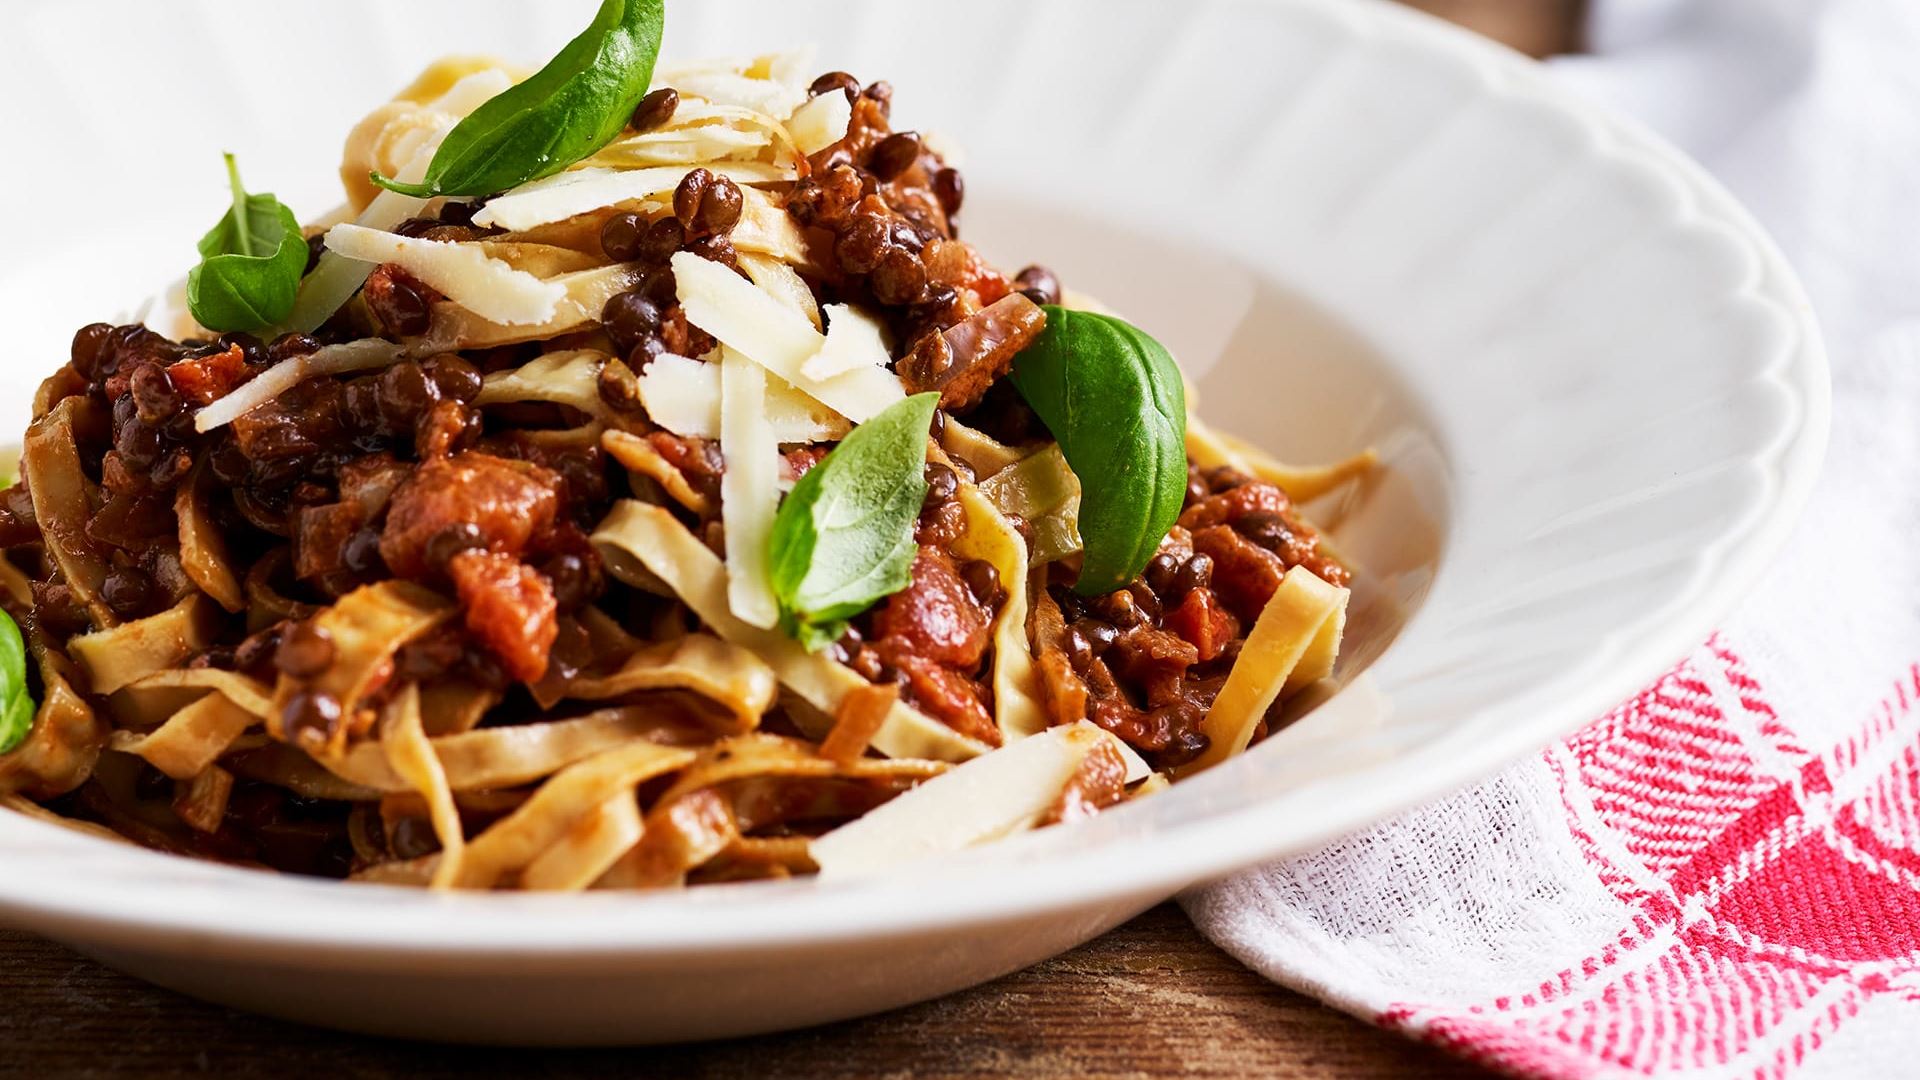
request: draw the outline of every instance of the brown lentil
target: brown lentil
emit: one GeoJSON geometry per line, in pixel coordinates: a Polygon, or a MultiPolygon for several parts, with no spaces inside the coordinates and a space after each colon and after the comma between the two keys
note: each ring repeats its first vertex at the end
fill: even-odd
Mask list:
{"type": "Polygon", "coordinates": [[[833,71],[820,76],[811,84],[809,92],[810,97],[816,97],[837,90],[844,92],[851,103],[861,93],[861,84],[857,78],[843,71],[833,71]]]}
{"type": "Polygon", "coordinates": [[[648,222],[638,214],[630,212],[619,212],[610,217],[601,228],[600,243],[603,251],[609,259],[615,262],[630,262],[640,257],[642,242],[649,228],[648,222]]]}
{"type": "Polygon", "coordinates": [[[921,137],[915,132],[897,132],[885,138],[874,147],[867,163],[868,169],[883,183],[892,181],[914,165],[922,153],[921,137]]]}
{"type": "Polygon", "coordinates": [[[680,103],[680,95],[674,88],[666,87],[647,93],[636,106],[631,115],[629,126],[636,132],[644,133],[663,127],[671,121],[680,103]]]}
{"type": "Polygon", "coordinates": [[[274,665],[283,673],[295,679],[312,679],[325,672],[333,662],[336,651],[331,635],[323,628],[310,621],[303,621],[292,625],[282,636],[274,655],[274,665]]]}
{"type": "Polygon", "coordinates": [[[932,179],[932,189],[943,210],[950,218],[960,213],[965,197],[965,183],[959,171],[950,167],[945,167],[936,172],[932,179]]]}

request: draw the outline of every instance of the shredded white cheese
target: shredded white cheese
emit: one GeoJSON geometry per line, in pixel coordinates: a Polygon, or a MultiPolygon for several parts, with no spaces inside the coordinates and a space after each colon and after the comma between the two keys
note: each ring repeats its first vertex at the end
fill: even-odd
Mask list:
{"type": "Polygon", "coordinates": [[[732,350],[723,348],[720,362],[721,400],[721,442],[726,464],[721,487],[730,610],[743,622],[762,629],[772,629],[778,621],[778,608],[768,577],[768,543],[779,498],[778,480],[780,457],[775,435],[765,419],[767,376],[766,370],[732,350]]]}
{"type": "MultiPolygon", "coordinates": [[[[683,165],[627,170],[584,168],[527,183],[489,201],[473,218],[476,225],[522,231],[621,203],[647,199],[673,192],[692,169],[683,165]]],[[[711,165],[709,171],[747,185],[794,180],[793,171],[765,164],[744,162],[711,165]]]]}
{"type": "Polygon", "coordinates": [[[884,368],[891,362],[891,354],[885,342],[881,325],[865,313],[843,303],[826,306],[827,330],[823,347],[802,366],[802,373],[809,378],[823,380],[867,368],[884,368]]]}
{"type": "MultiPolygon", "coordinates": [[[[721,379],[718,365],[668,354],[651,361],[639,374],[640,396],[651,420],[677,435],[709,439],[722,437],[721,379]]],[[[768,376],[764,420],[778,443],[787,444],[837,440],[845,436],[850,427],[842,417],[775,376],[768,376]]]]}
{"type": "Polygon", "coordinates": [[[809,156],[845,138],[849,128],[852,112],[852,104],[845,94],[836,92],[817,95],[796,110],[786,124],[800,153],[809,156]]]}
{"type": "Polygon", "coordinates": [[[357,341],[324,347],[314,352],[285,360],[203,408],[195,416],[195,429],[202,433],[214,430],[265,404],[310,378],[387,367],[403,356],[400,345],[380,339],[364,339],[357,341]]]}
{"type": "Polygon", "coordinates": [[[412,238],[343,223],[326,233],[326,247],[344,257],[364,262],[397,264],[459,305],[492,322],[508,325],[542,324],[552,317],[567,294],[565,287],[512,268],[477,245],[412,238]]]}
{"type": "Polygon", "coordinates": [[[679,298],[689,321],[855,423],[864,422],[906,396],[898,377],[884,368],[864,368],[823,380],[808,378],[801,369],[825,345],[825,338],[799,313],[723,266],[683,251],[672,258],[679,298]]]}

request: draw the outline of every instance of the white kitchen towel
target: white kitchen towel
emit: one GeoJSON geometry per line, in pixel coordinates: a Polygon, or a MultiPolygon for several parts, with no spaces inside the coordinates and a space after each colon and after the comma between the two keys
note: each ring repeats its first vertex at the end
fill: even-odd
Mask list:
{"type": "Polygon", "coordinates": [[[1920,0],[1596,0],[1587,56],[1554,62],[1566,83],[1655,127],[1714,171],[1769,227],[1804,278],[1826,330],[1834,371],[1834,437],[1821,483],[1788,549],[1745,604],[1680,667],[1588,729],[1472,790],[1314,852],[1191,893],[1183,902],[1203,932],[1257,970],[1351,1012],[1523,1076],[1920,1077],[1920,387],[1920,0]]]}

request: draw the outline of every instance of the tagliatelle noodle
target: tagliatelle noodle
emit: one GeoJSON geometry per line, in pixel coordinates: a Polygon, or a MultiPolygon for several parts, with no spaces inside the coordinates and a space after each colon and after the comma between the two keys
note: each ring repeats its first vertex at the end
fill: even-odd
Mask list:
{"type": "MultiPolygon", "coordinates": [[[[789,637],[747,625],[732,616],[726,601],[726,570],[720,560],[665,509],[632,501],[619,502],[593,535],[596,546],[632,557],[672,589],[694,612],[723,638],[750,649],[769,663],[783,684],[829,719],[848,693],[869,684],[856,673],[825,656],[809,653],[789,637]]],[[[987,751],[986,744],[959,734],[901,701],[896,703],[872,745],[887,756],[960,761],[987,751]]],[[[825,729],[811,734],[824,738],[825,729]]]]}
{"type": "Polygon", "coordinates": [[[228,751],[239,737],[261,719],[223,694],[213,691],[177,712],[158,729],[144,735],[122,730],[111,733],[108,745],[113,750],[138,756],[174,780],[188,780],[201,773],[228,751]]]}
{"type": "Polygon", "coordinates": [[[620,793],[630,794],[639,784],[655,776],[681,769],[695,759],[694,752],[642,742],[611,749],[568,767],[548,780],[524,805],[476,837],[468,847],[465,860],[448,882],[459,888],[491,888],[507,873],[521,870],[563,837],[581,818],[620,793]]]}
{"type": "Polygon", "coordinates": [[[1344,624],[1348,591],[1328,584],[1302,566],[1289,569],[1248,635],[1238,659],[1199,729],[1210,741],[1207,750],[1175,772],[1184,775],[1203,770],[1244,750],[1269,706],[1284,695],[1331,674],[1344,624]]]}
{"type": "Polygon", "coordinates": [[[88,674],[90,687],[98,694],[109,694],[157,672],[178,666],[211,643],[211,606],[202,594],[195,593],[163,612],[107,629],[76,636],[68,641],[68,651],[88,674]]]}

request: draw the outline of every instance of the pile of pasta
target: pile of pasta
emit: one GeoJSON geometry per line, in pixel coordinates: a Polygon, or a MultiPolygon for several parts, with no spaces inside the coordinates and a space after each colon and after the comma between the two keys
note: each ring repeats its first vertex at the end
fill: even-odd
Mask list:
{"type": "MultiPolygon", "coordinates": [[[[644,633],[591,606],[578,615],[597,656],[626,657],[609,671],[531,685],[538,706],[566,717],[488,727],[501,693],[455,679],[394,687],[399,650],[460,614],[447,596],[400,579],[360,587],[320,611],[275,591],[283,566],[234,564],[195,484],[178,494],[180,562],[199,589],[164,612],[73,636],[61,650],[30,629],[27,642],[43,691],[31,738],[0,762],[6,806],[51,817],[35,800],[68,791],[90,775],[118,798],[113,834],[180,850],[175,824],[216,831],[238,780],[271,784],[302,799],[346,804],[360,880],[466,889],[646,888],[813,873],[860,874],[1076,818],[1076,785],[1102,769],[1136,799],[1169,783],[1121,740],[1088,722],[1049,726],[1034,656],[1065,631],[1058,606],[1044,600],[1047,566],[1075,552],[1079,487],[1054,446],[1032,454],[948,421],[929,458],[964,465],[962,556],[988,561],[1012,590],[993,620],[990,682],[998,748],[949,728],[825,653],[810,652],[754,614],[766,606],[739,562],[768,526],[733,509],[732,492],[783,481],[735,463],[786,444],[831,442],[903,396],[880,321],[850,305],[820,306],[800,273],[810,252],[778,192],[799,177],[804,159],[847,135],[848,97],[806,93],[804,56],[782,55],[661,68],[655,84],[677,88],[682,102],[664,128],[624,135],[575,168],[488,199],[473,223],[505,231],[480,241],[436,242],[391,231],[429,203],[368,184],[368,172],[417,179],[454,123],[525,74],[489,60],[444,60],[356,128],[341,169],[350,205],[324,223],[326,255],[303,284],[295,314],[338,309],[378,263],[400,266],[442,294],[424,336],[339,343],[280,363],[197,413],[198,430],[214,431],[308,380],[380,369],[403,359],[566,338],[592,329],[609,298],[636,284],[635,266],[607,261],[598,234],[615,211],[666,214],[678,184],[696,166],[736,182],[745,200],[732,240],[743,275],[683,253],[672,260],[688,321],[726,343],[705,359],[662,355],[637,374],[649,422],[726,448],[726,559],[682,520],[716,509],[597,389],[603,350],[560,347],[519,368],[487,374],[478,406],[539,402],[567,406],[587,422],[538,436],[553,446],[599,446],[631,475],[632,487],[590,538],[613,579],[679,605],[644,633]],[[298,616],[325,630],[336,651],[315,685],[347,703],[377,702],[369,717],[319,749],[292,746],[278,725],[294,683],[189,663],[236,617],[255,629],[298,616]],[[140,761],[179,783],[166,818],[143,821],[133,786],[140,761]],[[439,851],[394,858],[384,834],[402,819],[430,821],[439,851]]],[[[1198,771],[1245,749],[1273,705],[1334,671],[1348,593],[1296,567],[1260,616],[1204,723],[1211,748],[1179,772],[1198,771]]],[[[98,501],[76,452],[75,426],[98,422],[74,399],[37,411],[21,462],[51,554],[68,582],[97,585],[104,570],[73,537],[98,501]]],[[[1370,458],[1314,470],[1290,469],[1190,418],[1189,455],[1203,467],[1232,466],[1309,500],[1364,473],[1370,458]]],[[[32,609],[32,582],[0,559],[0,582],[16,606],[32,609]]],[[[203,333],[164,306],[148,320],[176,337],[203,333]]]]}

